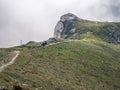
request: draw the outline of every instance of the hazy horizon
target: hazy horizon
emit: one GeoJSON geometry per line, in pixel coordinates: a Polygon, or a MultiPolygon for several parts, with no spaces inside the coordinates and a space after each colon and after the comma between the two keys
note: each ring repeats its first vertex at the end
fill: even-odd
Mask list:
{"type": "Polygon", "coordinates": [[[120,22],[120,1],[118,0],[103,0],[105,1],[97,0],[0,0],[0,44],[0,48],[5,47],[9,47],[13,46],[20,45],[20,39],[21,41],[22,39],[23,43],[27,43],[29,41],[41,41],[46,40],[51,37],[53,37],[54,29],[55,26],[59,19],[61,15],[68,13],[72,13],[76,15],[80,18],[97,21],[107,21],[112,22],[110,21],[116,22],[120,22]]]}

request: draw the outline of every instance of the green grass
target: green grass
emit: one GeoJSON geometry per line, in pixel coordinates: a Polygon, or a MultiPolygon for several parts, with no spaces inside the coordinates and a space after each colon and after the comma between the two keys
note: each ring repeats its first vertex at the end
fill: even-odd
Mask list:
{"type": "Polygon", "coordinates": [[[31,48],[25,47],[21,49],[21,53],[15,64],[14,64],[8,68],[2,73],[0,75],[0,85],[6,85],[11,89],[14,84],[19,83],[24,84],[22,83],[28,84],[28,88],[29,87],[33,90],[35,90],[35,88],[38,88],[38,90],[119,90],[120,88],[120,50],[120,46],[111,44],[101,41],[92,40],[86,39],[88,40],[75,41],[63,42],[43,48],[38,47],[36,48],[31,48]]]}

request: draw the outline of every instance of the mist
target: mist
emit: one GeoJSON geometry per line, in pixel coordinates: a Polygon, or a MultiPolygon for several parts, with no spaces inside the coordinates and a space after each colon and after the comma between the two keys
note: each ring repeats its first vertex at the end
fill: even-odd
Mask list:
{"type": "Polygon", "coordinates": [[[68,13],[72,13],[76,15],[80,18],[92,20],[97,21],[120,22],[120,0],[103,0],[105,1],[99,0],[0,0],[0,48],[6,47],[10,47],[18,45],[20,45],[20,40],[24,41],[23,42],[23,43],[27,43],[29,41],[41,41],[46,40],[51,37],[53,37],[54,28],[61,15],[68,13]]]}

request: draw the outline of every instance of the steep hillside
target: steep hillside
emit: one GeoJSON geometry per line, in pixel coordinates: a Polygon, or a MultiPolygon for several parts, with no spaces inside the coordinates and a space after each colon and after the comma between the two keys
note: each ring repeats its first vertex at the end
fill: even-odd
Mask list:
{"type": "Polygon", "coordinates": [[[110,43],[112,43],[116,44],[120,43],[120,23],[118,22],[102,22],[92,21],[81,19],[74,15],[75,14],[67,13],[69,14],[64,14],[66,15],[61,16],[60,20],[57,24],[55,28],[55,30],[54,34],[55,38],[73,39],[79,39],[83,38],[83,35],[87,35],[86,36],[90,34],[93,34],[94,36],[99,38],[110,43]]]}
{"type": "Polygon", "coordinates": [[[0,72],[0,85],[8,86],[9,90],[12,90],[12,86],[16,84],[26,85],[24,86],[31,88],[31,90],[60,90],[119,90],[120,88],[120,46],[118,45],[113,45],[105,42],[99,41],[92,39],[85,39],[81,40],[64,40],[56,43],[51,43],[50,45],[43,48],[36,46],[37,47],[34,46],[30,48],[27,46],[14,48],[15,50],[19,49],[21,52],[15,64],[11,65],[10,67],[5,69],[1,74],[0,72]]]}

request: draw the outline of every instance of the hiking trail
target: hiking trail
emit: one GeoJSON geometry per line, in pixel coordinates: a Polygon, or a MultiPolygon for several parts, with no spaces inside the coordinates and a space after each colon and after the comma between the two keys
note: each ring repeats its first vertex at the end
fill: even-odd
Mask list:
{"type": "Polygon", "coordinates": [[[20,51],[14,51],[15,55],[11,60],[11,61],[7,63],[2,65],[0,68],[0,72],[1,72],[6,68],[11,65],[14,64],[15,61],[20,54],[20,51]]]}

